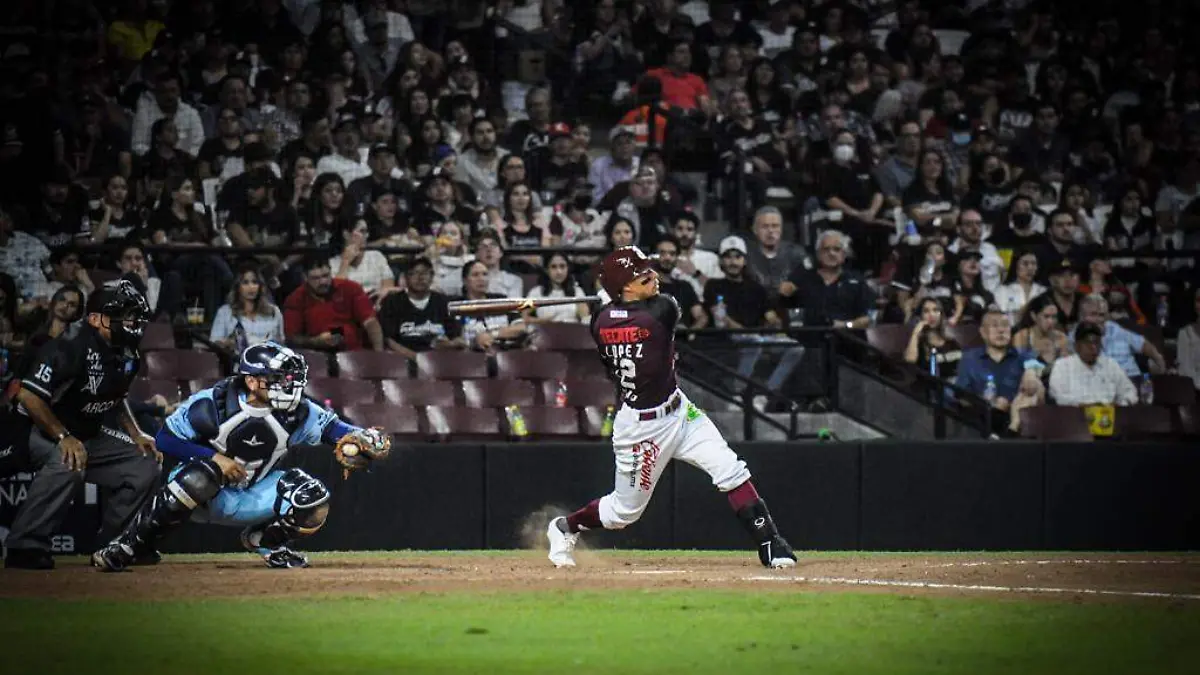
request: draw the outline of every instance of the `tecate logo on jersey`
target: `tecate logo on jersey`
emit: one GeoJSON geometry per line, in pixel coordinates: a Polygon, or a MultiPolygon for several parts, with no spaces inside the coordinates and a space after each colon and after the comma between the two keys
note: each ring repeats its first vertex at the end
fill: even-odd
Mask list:
{"type": "Polygon", "coordinates": [[[651,332],[648,328],[632,326],[633,327],[603,328],[599,330],[600,342],[607,345],[616,344],[628,344],[635,343],[650,337],[651,332]]]}
{"type": "Polygon", "coordinates": [[[632,473],[629,480],[632,487],[635,483],[640,490],[649,491],[653,486],[652,475],[661,451],[660,447],[652,441],[648,440],[632,445],[632,452],[636,469],[632,473]]]}

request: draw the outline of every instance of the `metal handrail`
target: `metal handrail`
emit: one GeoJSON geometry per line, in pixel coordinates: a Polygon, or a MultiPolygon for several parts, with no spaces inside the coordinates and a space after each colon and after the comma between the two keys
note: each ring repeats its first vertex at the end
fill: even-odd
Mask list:
{"type": "MultiPolygon", "coordinates": [[[[770,390],[764,383],[742,375],[725,364],[687,345],[682,345],[679,351],[681,358],[694,358],[704,363],[706,367],[716,369],[724,378],[730,378],[744,385],[740,403],[743,414],[743,436],[748,440],[754,440],[753,418],[761,419],[785,434],[790,439],[798,438],[797,402],[770,390]],[[756,390],[775,394],[789,403],[790,417],[790,428],[754,408],[752,400],[756,390]]],[[[690,381],[723,400],[737,403],[736,398],[701,380],[691,379],[690,381]]]]}

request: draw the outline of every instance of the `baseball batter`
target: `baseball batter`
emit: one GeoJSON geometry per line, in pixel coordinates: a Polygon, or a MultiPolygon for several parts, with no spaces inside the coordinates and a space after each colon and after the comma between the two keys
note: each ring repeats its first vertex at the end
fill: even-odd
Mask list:
{"type": "Polygon", "coordinates": [[[600,528],[621,529],[637,521],[643,513],[666,464],[677,458],[707,472],[717,489],[725,493],[734,512],[757,543],[760,562],[768,568],[791,567],[797,561],[789,544],[780,536],[764,501],[758,495],[746,465],[730,448],[712,422],[678,389],[675,367],[674,333],[681,313],[674,298],[659,293],[659,282],[650,260],[638,247],[617,248],[601,262],[601,285],[613,301],[592,316],[591,330],[602,358],[622,400],[614,421],[612,438],[616,467],[613,491],[565,517],[554,518],[547,527],[550,560],[558,567],[574,566],[573,551],[581,531],[600,528]]]}
{"type": "Polygon", "coordinates": [[[189,520],[245,527],[240,538],[245,549],[262,557],[269,568],[308,567],[307,556],[288,547],[292,540],[314,534],[326,522],[331,494],[325,485],[299,468],[276,469],[293,445],[336,444],[335,456],[346,470],[366,467],[370,461],[384,458],[390,449],[390,437],[375,430],[351,426],[303,395],[308,368],[302,356],[288,348],[269,341],[244,350],[237,374],[193,395],[168,419],[156,440],[163,452],[182,460],[163,487],[151,495],[118,537],[92,555],[93,565],[105,571],[120,571],[134,563],[139,552],[153,550],[164,535],[189,520]]]}

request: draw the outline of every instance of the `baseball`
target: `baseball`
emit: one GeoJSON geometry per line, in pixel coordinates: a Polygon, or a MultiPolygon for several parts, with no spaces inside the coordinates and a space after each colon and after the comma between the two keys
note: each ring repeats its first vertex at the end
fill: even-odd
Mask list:
{"type": "Polygon", "coordinates": [[[345,443],[342,448],[342,454],[345,456],[356,456],[359,452],[359,448],[357,444],[351,443],[345,443]]]}

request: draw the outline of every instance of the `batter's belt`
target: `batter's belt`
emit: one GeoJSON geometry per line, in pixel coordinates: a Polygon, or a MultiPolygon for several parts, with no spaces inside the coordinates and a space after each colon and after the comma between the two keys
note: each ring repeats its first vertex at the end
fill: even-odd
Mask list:
{"type": "Polygon", "coordinates": [[[682,402],[682,395],[677,390],[668,400],[665,404],[657,408],[639,412],[638,417],[639,421],[651,421],[671,414],[678,410],[682,402]]]}

